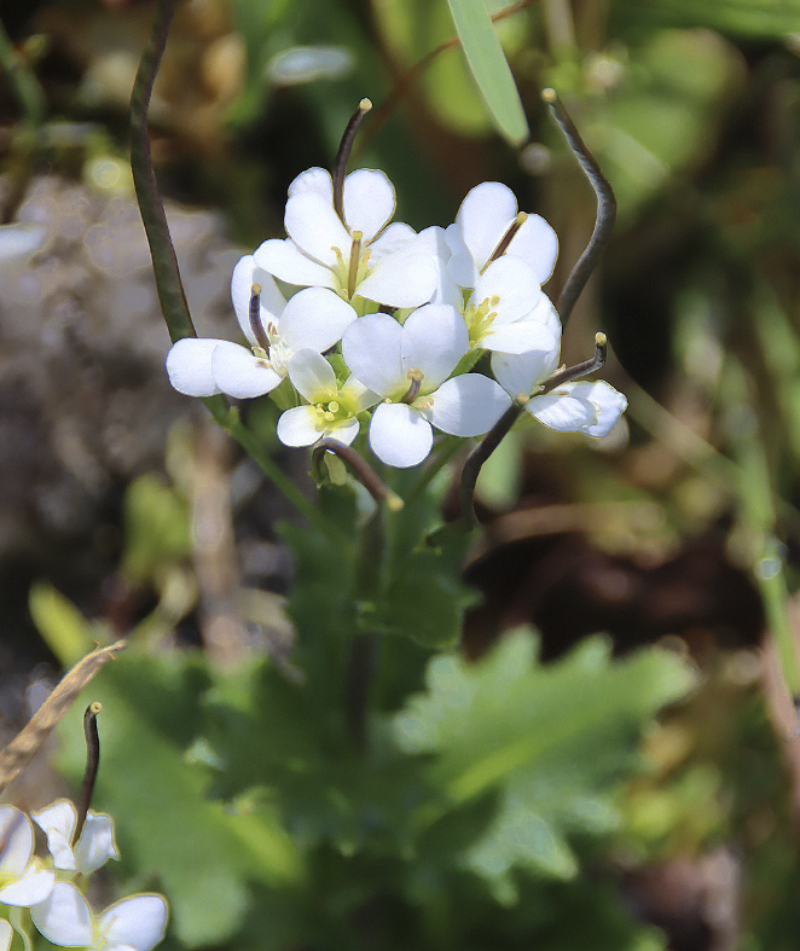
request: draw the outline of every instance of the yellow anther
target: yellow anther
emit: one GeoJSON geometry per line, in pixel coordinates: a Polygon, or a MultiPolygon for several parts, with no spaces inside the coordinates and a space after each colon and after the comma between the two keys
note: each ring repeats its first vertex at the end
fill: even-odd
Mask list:
{"type": "Polygon", "coordinates": [[[605,347],[607,344],[607,338],[606,334],[602,332],[597,332],[595,338],[595,342],[597,346],[601,347],[605,347]]]}

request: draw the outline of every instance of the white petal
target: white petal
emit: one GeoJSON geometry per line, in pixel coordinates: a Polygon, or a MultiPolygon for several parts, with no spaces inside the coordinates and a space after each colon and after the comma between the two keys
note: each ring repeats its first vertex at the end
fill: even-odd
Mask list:
{"type": "Polygon", "coordinates": [[[486,349],[511,354],[521,354],[533,350],[544,350],[549,351],[557,347],[558,340],[553,335],[548,327],[534,320],[520,320],[513,323],[503,324],[496,321],[480,339],[480,346],[486,349]]]}
{"type": "Polygon", "coordinates": [[[281,337],[292,350],[307,348],[315,350],[320,353],[328,349],[338,342],[349,325],[357,319],[356,311],[345,301],[331,290],[318,287],[312,287],[300,291],[288,301],[278,324],[281,337]]]}
{"type": "Polygon", "coordinates": [[[356,293],[365,299],[395,307],[414,307],[429,302],[437,286],[437,268],[432,258],[426,254],[418,254],[402,250],[380,259],[370,271],[366,278],[357,286],[356,293]]]}
{"type": "Polygon", "coordinates": [[[511,400],[500,385],[486,377],[479,374],[469,373],[448,380],[432,395],[433,405],[427,412],[428,417],[437,428],[449,434],[466,437],[485,434],[511,405],[511,400]]]}
{"type": "Polygon", "coordinates": [[[566,384],[546,395],[533,398],[525,407],[533,416],[548,427],[560,431],[580,431],[592,436],[600,437],[608,435],[627,405],[627,399],[607,383],[601,381],[593,383],[578,383],[566,384]]]}
{"type": "Polygon", "coordinates": [[[0,951],[9,951],[10,946],[13,936],[13,929],[9,922],[3,919],[0,919],[0,951]]]}
{"type": "Polygon", "coordinates": [[[95,813],[90,811],[86,819],[78,842],[75,847],[75,856],[78,870],[84,874],[90,874],[105,864],[109,858],[119,859],[119,853],[115,844],[113,819],[108,815],[95,813]]]}
{"type": "Polygon", "coordinates": [[[388,404],[384,403],[377,407],[373,415],[369,432],[369,440],[372,450],[379,459],[388,465],[400,468],[406,468],[420,464],[429,455],[433,442],[433,433],[430,425],[417,410],[403,403],[388,404]]]}
{"type": "Polygon", "coordinates": [[[217,345],[223,342],[215,339],[190,337],[179,340],[171,347],[166,360],[166,369],[171,384],[177,391],[189,396],[202,397],[214,395],[220,392],[212,374],[212,355],[217,345]]]}
{"type": "Polygon", "coordinates": [[[367,387],[383,396],[391,395],[405,380],[401,359],[401,347],[402,327],[394,318],[383,314],[375,314],[361,317],[348,328],[342,339],[342,354],[351,373],[367,387]]]}
{"type": "Polygon", "coordinates": [[[480,272],[470,251],[465,242],[459,225],[453,223],[445,231],[445,239],[450,250],[450,256],[447,263],[447,271],[450,278],[462,288],[474,288],[480,276],[480,272]]]}
{"type": "Polygon", "coordinates": [[[288,193],[289,197],[307,192],[315,193],[324,200],[332,204],[333,198],[333,190],[331,174],[327,170],[319,167],[312,167],[298,175],[289,186],[288,193]]]}
{"type": "Polygon", "coordinates": [[[242,331],[251,344],[258,344],[252,330],[249,315],[252,284],[261,284],[260,311],[260,318],[263,327],[270,322],[277,323],[285,305],[285,300],[278,288],[271,274],[257,264],[254,255],[248,255],[239,260],[233,271],[231,285],[231,293],[234,309],[242,331]]]}
{"type": "Polygon", "coordinates": [[[464,301],[463,294],[459,285],[451,276],[448,270],[448,263],[451,256],[451,251],[444,230],[437,226],[432,226],[419,233],[414,249],[425,250],[431,255],[435,265],[437,276],[436,286],[430,303],[446,303],[463,310],[464,301]]]}
{"type": "Polygon", "coordinates": [[[321,438],[322,430],[319,425],[319,415],[316,409],[310,406],[302,406],[289,409],[282,413],[277,423],[277,435],[280,441],[285,445],[294,447],[311,445],[321,438]]]}
{"type": "Polygon", "coordinates": [[[337,389],[335,373],[326,359],[317,352],[309,349],[304,349],[295,353],[290,360],[288,368],[288,374],[292,383],[302,396],[311,403],[322,402],[325,397],[325,393],[337,389]]]}
{"type": "Polygon", "coordinates": [[[125,945],[141,951],[149,951],[164,938],[168,917],[168,906],[163,896],[156,894],[141,894],[124,899],[110,906],[98,917],[98,929],[103,937],[105,946],[110,947],[125,945]]]}
{"type": "Polygon", "coordinates": [[[394,215],[396,202],[394,187],[384,172],[378,170],[360,169],[349,174],[345,179],[343,194],[344,217],[351,234],[361,230],[365,242],[369,243],[388,223],[394,215]]]}
{"type": "Polygon", "coordinates": [[[0,880],[16,879],[23,875],[29,863],[33,850],[33,831],[29,818],[20,810],[10,805],[0,806],[0,843],[2,843],[2,853],[0,857],[0,880]]]}
{"type": "Polygon", "coordinates": [[[334,274],[328,267],[314,261],[303,253],[291,240],[270,239],[262,244],[255,252],[254,257],[258,266],[286,283],[301,286],[320,286],[332,288],[336,286],[334,274]]]}
{"type": "Polygon", "coordinates": [[[402,328],[401,353],[402,368],[405,374],[412,369],[419,369],[423,371],[422,392],[429,392],[447,379],[469,347],[469,333],[463,317],[453,306],[442,304],[430,304],[417,309],[407,319],[402,328]]]}
{"type": "Polygon", "coordinates": [[[492,308],[497,314],[495,323],[515,321],[528,314],[537,306],[544,296],[537,278],[532,269],[519,259],[504,256],[490,264],[479,278],[470,301],[472,304],[479,305],[486,299],[500,298],[492,308]]]}
{"type": "Polygon", "coordinates": [[[548,297],[543,294],[535,308],[530,314],[526,315],[526,319],[536,320],[548,327],[548,328],[556,339],[560,340],[562,328],[560,319],[555,307],[548,297]]]}
{"type": "Polygon", "coordinates": [[[311,192],[304,192],[289,199],[286,206],[285,217],[285,226],[288,235],[303,252],[319,263],[332,267],[336,265],[337,259],[334,248],[340,249],[345,261],[349,260],[349,251],[352,243],[352,239],[330,203],[325,202],[319,195],[311,192]]]}
{"type": "Polygon", "coordinates": [[[558,366],[559,352],[558,346],[517,354],[493,353],[491,363],[494,377],[513,398],[520,394],[530,395],[535,385],[542,382],[553,374],[558,366]]]}
{"type": "Polygon", "coordinates": [[[534,270],[541,284],[545,283],[552,274],[558,254],[558,239],[554,230],[540,215],[530,215],[518,230],[505,253],[510,256],[522,259],[534,270]]]}
{"type": "Polygon", "coordinates": [[[44,869],[38,864],[38,860],[34,860],[27,868],[22,876],[16,881],[0,889],[0,901],[9,905],[25,907],[35,905],[46,899],[53,889],[55,878],[55,874],[52,869],[44,869]]]}
{"type": "Polygon", "coordinates": [[[387,255],[404,249],[408,250],[411,243],[418,237],[412,228],[404,223],[396,222],[391,224],[370,244],[371,260],[374,263],[387,255]]]}
{"type": "Polygon", "coordinates": [[[55,884],[49,896],[42,902],[31,908],[31,917],[35,926],[46,939],[56,945],[70,947],[87,947],[93,944],[93,927],[91,911],[87,902],[74,884],[61,882],[55,884]]]}
{"type": "Polygon", "coordinates": [[[223,342],[215,348],[212,359],[212,370],[215,382],[221,391],[233,397],[241,399],[252,398],[269,392],[281,382],[282,377],[266,364],[264,360],[256,357],[247,348],[228,342],[223,342]]]}
{"type": "Polygon", "coordinates": [[[345,422],[341,422],[334,426],[330,426],[326,428],[322,435],[326,438],[330,438],[346,445],[350,445],[356,437],[360,429],[360,423],[357,419],[353,418],[345,422]]]}
{"type": "Polygon", "coordinates": [[[516,198],[511,190],[505,185],[495,182],[485,182],[472,189],[465,198],[457,215],[456,222],[460,227],[464,240],[480,270],[484,266],[514,221],[518,207],[516,198]]]}
{"type": "Polygon", "coordinates": [[[47,847],[52,857],[55,868],[65,870],[76,870],[76,859],[71,844],[77,821],[77,812],[72,802],[67,800],[60,800],[47,807],[31,814],[32,818],[44,832],[47,838],[47,847]]]}

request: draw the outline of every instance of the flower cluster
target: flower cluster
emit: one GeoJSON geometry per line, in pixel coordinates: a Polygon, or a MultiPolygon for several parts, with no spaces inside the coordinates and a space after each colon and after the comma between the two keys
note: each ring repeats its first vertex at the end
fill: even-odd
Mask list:
{"type": "Polygon", "coordinates": [[[326,437],[350,445],[368,420],[369,447],[382,462],[398,468],[416,466],[431,453],[435,430],[464,438],[485,435],[517,398],[534,417],[552,429],[606,436],[626,407],[625,398],[606,383],[567,382],[552,388],[543,385],[558,367],[561,329],[557,312],[541,288],[553,271],[557,253],[557,235],[541,217],[518,212],[515,195],[501,183],[488,182],[471,189],[450,227],[430,227],[418,234],[405,224],[392,222],[396,205],[394,187],[382,171],[357,170],[345,177],[339,197],[331,174],[317,167],[301,173],[290,186],[285,214],[286,240],[270,239],[236,265],[232,281],[233,305],[248,346],[223,340],[186,338],[173,345],[166,362],[171,385],[184,394],[201,397],[222,393],[241,399],[271,393],[283,409],[276,434],[286,446],[309,446],[326,437]],[[474,370],[480,355],[488,351],[493,378],[474,370]],[[281,288],[298,288],[287,300],[281,288]]]}
{"type": "Polygon", "coordinates": [[[30,815],[46,836],[49,858],[43,861],[33,856],[34,836],[32,823],[27,815],[12,805],[0,806],[0,902],[12,907],[11,922],[0,918],[0,951],[8,951],[13,935],[12,924],[24,933],[20,911],[28,907],[31,920],[40,933],[52,944],[65,947],[90,948],[94,951],[149,951],[163,939],[168,917],[167,901],[159,894],[139,894],[114,903],[99,914],[95,913],[84,895],[90,876],[110,858],[119,858],[115,843],[113,821],[109,816],[89,811],[77,840],[73,843],[78,818],[74,805],[65,799],[30,815]]]}

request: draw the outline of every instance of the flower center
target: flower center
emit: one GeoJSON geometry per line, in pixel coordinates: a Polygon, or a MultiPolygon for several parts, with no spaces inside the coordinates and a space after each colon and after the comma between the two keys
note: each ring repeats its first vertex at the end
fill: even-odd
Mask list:
{"type": "Polygon", "coordinates": [[[358,412],[358,408],[354,399],[345,391],[331,389],[318,391],[314,396],[311,406],[314,412],[316,427],[321,431],[339,427],[350,421],[358,412]]]}
{"type": "Polygon", "coordinates": [[[469,331],[470,347],[474,348],[479,345],[481,340],[489,331],[497,315],[496,308],[500,301],[499,296],[495,295],[490,298],[486,298],[478,305],[472,304],[468,305],[464,315],[469,331]]]}
{"type": "Polygon", "coordinates": [[[363,232],[357,231],[352,234],[352,241],[347,259],[339,247],[331,247],[337,259],[333,269],[337,285],[337,292],[346,301],[351,302],[360,283],[366,278],[370,269],[369,262],[371,254],[368,244],[363,242],[363,232]]]}
{"type": "Polygon", "coordinates": [[[424,375],[423,371],[419,369],[411,369],[406,373],[410,383],[409,387],[405,394],[401,397],[400,402],[412,404],[420,392],[424,375]]]}

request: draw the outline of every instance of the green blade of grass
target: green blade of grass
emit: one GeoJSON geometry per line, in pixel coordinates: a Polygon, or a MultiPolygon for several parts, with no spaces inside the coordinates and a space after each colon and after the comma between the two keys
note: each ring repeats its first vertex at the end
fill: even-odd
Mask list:
{"type": "Polygon", "coordinates": [[[514,145],[521,145],[530,133],[515,81],[486,7],[484,0],[448,0],[455,26],[470,68],[492,116],[503,136],[514,145]]]}

